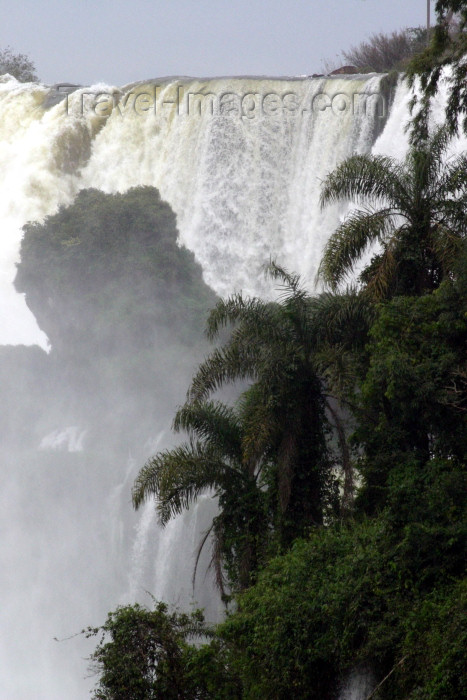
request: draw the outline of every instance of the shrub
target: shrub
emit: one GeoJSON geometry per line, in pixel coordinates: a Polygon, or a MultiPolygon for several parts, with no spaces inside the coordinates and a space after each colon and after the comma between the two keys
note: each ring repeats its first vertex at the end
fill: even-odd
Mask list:
{"type": "Polygon", "coordinates": [[[351,48],[347,51],[342,52],[346,62],[351,64],[363,72],[375,72],[379,73],[388,72],[394,69],[403,70],[410,59],[417,53],[423,49],[426,43],[426,30],[422,28],[413,28],[387,34],[381,33],[372,35],[369,40],[351,48]]]}
{"type": "Polygon", "coordinates": [[[0,50],[0,75],[7,73],[13,76],[20,82],[32,82],[37,80],[35,65],[27,55],[19,53],[14,53],[10,46],[0,50]]]}

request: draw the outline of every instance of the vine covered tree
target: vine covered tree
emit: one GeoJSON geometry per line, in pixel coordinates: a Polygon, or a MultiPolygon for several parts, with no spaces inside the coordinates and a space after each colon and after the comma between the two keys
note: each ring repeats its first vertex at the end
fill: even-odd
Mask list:
{"type": "Polygon", "coordinates": [[[427,139],[411,146],[404,162],[399,162],[387,156],[355,155],[345,161],[324,180],[321,198],[322,205],[340,201],[354,201],[358,205],[331,236],[325,247],[318,275],[334,290],[354,270],[354,266],[373,243],[382,247],[359,276],[371,298],[380,299],[403,294],[417,295],[437,288],[443,279],[451,275],[467,232],[467,155],[446,159],[450,138],[449,131],[441,126],[427,139]]]}
{"type": "Polygon", "coordinates": [[[211,340],[217,339],[225,326],[233,326],[229,339],[203,362],[196,373],[189,391],[189,401],[202,401],[229,382],[248,380],[253,382],[241,397],[241,408],[244,424],[243,449],[246,460],[274,465],[269,476],[269,491],[276,503],[276,530],[280,542],[286,546],[309,526],[322,524],[328,511],[336,508],[336,486],[327,439],[329,425],[325,410],[325,392],[318,365],[319,333],[313,319],[310,297],[301,286],[298,278],[271,262],[267,272],[282,285],[280,302],[269,302],[256,298],[246,299],[240,293],[219,302],[208,317],[207,334],[211,340]]]}
{"type": "Polygon", "coordinates": [[[98,682],[93,694],[93,700],[191,700],[195,697],[199,700],[237,700],[239,695],[236,681],[225,664],[221,645],[215,639],[208,644],[199,645],[200,640],[212,637],[212,632],[206,624],[202,612],[197,610],[187,614],[169,610],[166,604],[156,601],[152,611],[137,604],[118,607],[115,611],[109,613],[103,626],[82,631],[87,637],[100,636],[99,643],[90,658],[92,670],[98,674],[98,682]]]}

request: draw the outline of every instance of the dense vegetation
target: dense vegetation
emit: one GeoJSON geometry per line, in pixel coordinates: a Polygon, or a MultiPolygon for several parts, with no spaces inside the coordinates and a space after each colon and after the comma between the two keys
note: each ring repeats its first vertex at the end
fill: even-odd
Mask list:
{"type": "MultiPolygon", "coordinates": [[[[373,680],[372,697],[382,700],[453,700],[463,696],[467,682],[467,596],[465,570],[467,543],[467,229],[465,158],[444,162],[449,135],[443,128],[410,149],[405,164],[379,158],[351,157],[323,182],[323,203],[355,195],[363,207],[345,220],[324,251],[321,273],[334,290],[314,297],[301,287],[300,280],[272,262],[267,268],[281,289],[278,301],[266,302],[237,295],[218,302],[208,317],[207,336],[220,342],[199,368],[175,420],[175,428],[188,430],[190,442],[153,457],[138,475],[133,494],[135,506],[154,496],[163,525],[209,487],[219,496],[219,510],[212,527],[218,584],[231,604],[226,620],[212,632],[210,643],[195,645],[186,637],[179,643],[182,685],[177,690],[179,698],[315,698],[321,700],[336,698],[342,683],[356,668],[373,680]],[[342,281],[374,239],[383,249],[363,268],[357,287],[342,290],[342,281]],[[240,398],[232,408],[213,400],[215,391],[238,379],[243,383],[240,398]]],[[[124,666],[114,657],[118,644],[104,635],[93,657],[100,675],[95,697],[118,698],[107,682],[107,665],[118,671],[121,684],[129,680],[124,666]]],[[[115,611],[111,622],[122,631],[129,613],[142,615],[156,639],[167,624],[177,627],[167,610],[155,620],[155,612],[132,606],[115,611]]],[[[133,698],[160,697],[135,693],[133,698]]]]}
{"type": "Polygon", "coordinates": [[[170,612],[165,604],[158,602],[150,612],[138,605],[121,607],[109,615],[104,625],[99,628],[90,628],[85,631],[86,636],[102,635],[92,660],[101,673],[101,684],[95,695],[96,700],[179,700],[183,698],[197,698],[201,700],[216,697],[220,700],[238,697],[238,682],[221,663],[222,651],[221,643],[215,639],[210,645],[194,646],[192,642],[197,638],[212,636],[204,621],[203,612],[196,610],[189,614],[170,612]]]}
{"type": "Polygon", "coordinates": [[[191,252],[177,244],[176,215],[154,187],[136,187],[123,194],[108,194],[92,189],[80,191],[71,206],[61,206],[57,213],[46,218],[44,222],[26,224],[21,247],[21,261],[15,282],[17,290],[26,292],[26,300],[54,347],[71,349],[84,342],[94,350],[109,353],[119,342],[151,345],[155,342],[155,327],[169,327],[189,342],[200,323],[208,305],[213,303],[215,296],[201,280],[200,270],[191,252]],[[86,337],[82,334],[81,319],[86,321],[86,337]]]}
{"type": "Polygon", "coordinates": [[[218,551],[224,561],[229,562],[230,582],[243,587],[249,583],[272,540],[277,547],[286,547],[308,527],[322,524],[327,516],[337,510],[337,485],[327,440],[330,424],[325,411],[326,399],[318,373],[320,340],[311,321],[308,299],[298,285],[298,280],[272,264],[269,272],[281,278],[286,289],[281,303],[270,303],[257,299],[245,299],[240,294],[219,302],[208,317],[209,337],[218,337],[226,323],[236,323],[236,328],[227,342],[208,356],[196,373],[189,391],[189,400],[176,416],[175,426],[190,430],[203,440],[162,454],[149,462],[140,474],[135,485],[134,500],[136,507],[148,497],[157,496],[162,523],[191,502],[201,490],[210,487],[217,489],[221,511],[214,524],[218,551]],[[253,379],[253,385],[243,393],[235,411],[210,401],[210,396],[226,383],[237,380],[253,379]]]}
{"type": "Polygon", "coordinates": [[[153,429],[155,414],[165,403],[174,404],[173,375],[189,378],[193,365],[192,356],[203,348],[202,329],[208,309],[217,300],[215,295],[202,279],[201,269],[187,249],[178,245],[175,213],[153,187],[138,187],[121,194],[108,194],[95,190],[82,190],[70,206],[64,206],[40,223],[26,224],[21,247],[21,258],[15,282],[16,288],[26,294],[26,301],[49,339],[52,349],[47,359],[52,393],[63,398],[63,410],[71,412],[71,424],[95,422],[100,425],[114,423],[112,434],[127,434],[131,427],[138,431],[132,439],[146,439],[153,429]]]}
{"type": "MultiPolygon", "coordinates": [[[[302,535],[289,548],[278,536],[275,551],[281,553],[261,559],[253,584],[236,597],[236,605],[208,645],[190,646],[194,655],[183,661],[183,673],[207,674],[214,685],[195,691],[188,681],[179,692],[183,698],[290,698],[335,698],[340,681],[354,668],[370,669],[375,678],[382,682],[376,697],[389,700],[462,698],[466,682],[467,600],[465,561],[467,542],[467,453],[466,424],[467,390],[465,350],[467,339],[467,265],[461,260],[453,279],[442,282],[437,290],[420,295],[396,296],[378,305],[356,368],[352,395],[353,433],[347,438],[354,450],[354,464],[363,478],[352,512],[339,511],[327,516],[327,526],[302,527],[302,535]]],[[[220,501],[224,552],[234,561],[242,542],[241,519],[233,522],[229,515],[246,504],[248,480],[243,489],[220,501]]],[[[152,486],[162,512],[178,494],[175,481],[164,482],[167,453],[149,463],[155,479],[152,486]]],[[[116,644],[105,641],[93,660],[111,665],[116,644]]],[[[197,467],[186,473],[186,455],[170,453],[180,467],[179,484],[197,474],[197,467]]],[[[270,544],[281,524],[279,503],[268,528],[270,544]]],[[[123,626],[128,611],[115,611],[115,625],[123,626]]],[[[248,511],[244,511],[243,537],[249,540],[248,511]]],[[[136,609],[150,625],[153,612],[136,609]]],[[[269,473],[277,472],[277,461],[270,459],[269,473]]],[[[190,409],[189,403],[181,411],[176,425],[190,409]]],[[[257,491],[256,484],[250,481],[250,500],[257,491]]],[[[239,577],[231,576],[229,584],[239,587],[239,577]]],[[[275,489],[266,481],[260,494],[275,489]]],[[[108,688],[104,675],[100,675],[101,688],[108,688]]],[[[190,406],[199,417],[200,404],[190,406]]],[[[150,628],[158,635],[158,621],[150,628]]],[[[248,421],[248,414],[242,418],[244,428],[248,421]]],[[[231,477],[231,489],[239,482],[231,477]]],[[[350,400],[348,379],[345,392],[350,400]]],[[[95,696],[117,698],[117,694],[95,696]]],[[[189,501],[180,500],[178,509],[189,501]]],[[[133,695],[141,699],[152,695],[133,695]]]]}

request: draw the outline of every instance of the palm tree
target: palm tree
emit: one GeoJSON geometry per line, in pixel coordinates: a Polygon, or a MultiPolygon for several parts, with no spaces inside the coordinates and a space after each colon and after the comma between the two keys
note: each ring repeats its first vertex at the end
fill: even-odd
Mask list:
{"type": "Polygon", "coordinates": [[[231,586],[243,589],[251,583],[259,562],[261,543],[267,538],[267,527],[264,507],[265,495],[259,484],[260,469],[251,460],[245,459],[242,448],[243,434],[242,423],[235,410],[219,402],[205,401],[188,403],[179,409],[174,420],[174,429],[188,431],[190,441],[158,454],[147,462],[140,472],[135,482],[132,495],[135,508],[139,508],[148,498],[156,498],[159,522],[164,526],[173,517],[189,507],[201,492],[211,491],[219,500],[219,513],[202,539],[199,547],[193,577],[194,581],[200,553],[212,532],[213,537],[213,549],[211,562],[215,570],[217,586],[225,594],[225,569],[231,586]]]}
{"type": "Polygon", "coordinates": [[[282,294],[279,303],[245,298],[238,294],[217,303],[208,320],[207,334],[212,339],[218,338],[224,326],[233,324],[231,335],[224,344],[214,350],[200,366],[189,389],[187,402],[176,414],[174,429],[189,431],[189,442],[156,455],[142,469],[134,485],[133,502],[137,508],[148,498],[156,498],[161,525],[193,503],[201,492],[212,490],[219,499],[219,513],[200,545],[198,556],[209,534],[213,532],[213,559],[218,585],[223,590],[225,569],[231,584],[239,588],[249,586],[274,530],[274,542],[285,548],[310,525],[320,525],[337,506],[337,484],[328,439],[333,430],[340,450],[340,465],[344,475],[343,510],[350,506],[353,492],[353,471],[340,404],[326,393],[331,386],[341,398],[355,379],[354,358],[362,348],[369,323],[371,305],[353,290],[338,296],[327,292],[313,299],[300,285],[300,280],[272,262],[267,269],[268,274],[281,283],[282,294]],[[208,399],[215,391],[238,379],[252,382],[241,395],[234,409],[208,399]]]}
{"type": "Polygon", "coordinates": [[[239,406],[244,431],[242,441],[243,457],[255,464],[269,465],[264,474],[270,494],[274,494],[277,505],[275,526],[281,545],[286,546],[308,526],[322,524],[328,510],[336,507],[336,486],[327,439],[329,424],[326,413],[324,384],[318,371],[317,352],[320,331],[313,322],[313,310],[308,293],[301,287],[298,278],[272,262],[266,270],[269,275],[281,284],[280,302],[270,302],[237,294],[219,302],[208,317],[207,336],[212,340],[218,337],[224,326],[234,324],[228,341],[214,350],[198,369],[188,393],[188,401],[201,402],[227,383],[248,379],[252,384],[241,396],[239,406]]]}
{"type": "Polygon", "coordinates": [[[366,292],[375,300],[399,295],[417,295],[433,290],[448,276],[452,275],[455,262],[467,234],[467,154],[446,160],[450,137],[445,128],[439,128],[426,141],[412,145],[403,164],[387,156],[355,155],[345,161],[324,180],[321,198],[322,205],[345,200],[355,201],[360,207],[351,213],[332,235],[326,245],[318,274],[334,291],[354,269],[355,264],[372,244],[379,243],[381,248],[360,276],[366,292]]]}

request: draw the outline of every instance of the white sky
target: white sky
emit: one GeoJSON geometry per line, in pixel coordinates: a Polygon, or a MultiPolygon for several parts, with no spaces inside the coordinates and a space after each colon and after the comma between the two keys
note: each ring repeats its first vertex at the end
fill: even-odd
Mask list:
{"type": "Polygon", "coordinates": [[[426,23],[427,0],[98,0],[0,0],[0,49],[10,45],[15,51],[28,54],[35,63],[40,78],[46,83],[67,82],[89,84],[101,81],[117,85],[139,80],[173,75],[208,76],[233,75],[299,75],[322,71],[324,59],[342,65],[340,52],[381,31],[387,32],[426,23]]]}

